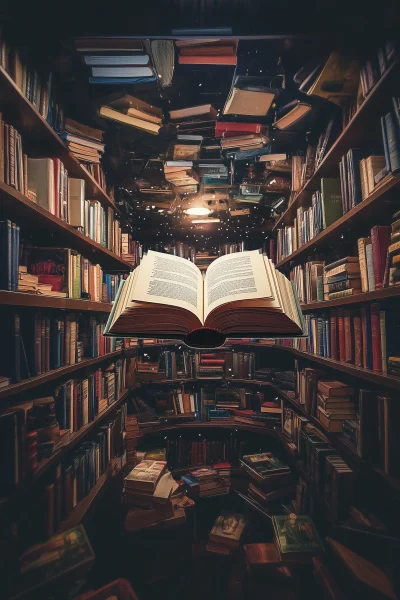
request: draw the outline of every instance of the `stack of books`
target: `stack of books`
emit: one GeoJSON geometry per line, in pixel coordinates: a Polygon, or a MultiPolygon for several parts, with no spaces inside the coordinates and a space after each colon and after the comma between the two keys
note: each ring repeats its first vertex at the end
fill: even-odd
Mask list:
{"type": "MultiPolygon", "coordinates": [[[[27,161],[27,155],[23,153],[21,136],[17,130],[11,125],[4,122],[0,112],[0,129],[3,138],[0,148],[0,180],[14,188],[26,196],[28,196],[27,161]]],[[[31,200],[37,201],[34,193],[29,194],[31,200]]]]}
{"type": "Polygon", "coordinates": [[[197,495],[200,497],[206,497],[229,494],[230,488],[230,477],[222,477],[219,471],[212,467],[206,466],[191,471],[188,475],[183,476],[182,479],[185,485],[188,486],[188,493],[197,495]]]}
{"type": "Polygon", "coordinates": [[[178,60],[179,64],[200,65],[230,65],[235,66],[237,63],[237,40],[228,40],[213,41],[189,39],[187,40],[176,40],[176,45],[179,49],[179,53],[178,60]]]}
{"type": "Polygon", "coordinates": [[[365,200],[373,191],[375,187],[383,178],[387,174],[384,156],[378,155],[374,155],[361,160],[360,163],[361,189],[361,194],[362,200],[365,200]],[[376,177],[378,180],[374,181],[376,177]]]}
{"type": "Polygon", "coordinates": [[[138,465],[133,468],[124,480],[124,494],[129,498],[133,499],[137,496],[146,495],[152,497],[159,481],[167,470],[167,465],[166,461],[142,460],[138,465]]]}
{"type": "Polygon", "coordinates": [[[104,100],[98,112],[100,116],[109,120],[157,135],[163,124],[163,115],[162,110],[136,97],[126,94],[121,96],[120,95],[109,97],[104,100]]]}
{"type": "Polygon", "coordinates": [[[197,185],[199,181],[199,175],[192,169],[193,165],[193,161],[166,161],[164,164],[164,169],[165,179],[175,187],[181,187],[189,185],[197,185]]]}
{"type": "Polygon", "coordinates": [[[65,121],[65,132],[61,136],[68,148],[76,157],[81,162],[86,163],[90,163],[99,165],[101,157],[104,152],[105,145],[103,142],[103,131],[82,124],[67,118],[65,121]]]}
{"type": "Polygon", "coordinates": [[[225,369],[225,355],[222,353],[205,353],[196,353],[196,379],[221,379],[224,377],[225,369]]]}
{"type": "Polygon", "coordinates": [[[277,457],[270,452],[265,452],[263,453],[243,456],[240,462],[243,468],[247,471],[251,478],[255,480],[259,484],[270,484],[274,482],[279,482],[283,479],[287,479],[290,474],[290,468],[277,457]]]}
{"type": "Polygon", "coordinates": [[[350,504],[352,503],[353,493],[354,472],[343,459],[343,458],[336,453],[326,457],[324,473],[326,483],[324,487],[324,500],[329,512],[330,516],[332,522],[337,522],[347,517],[350,504]],[[336,481],[334,486],[329,485],[330,481],[336,481]]]}
{"type": "Polygon", "coordinates": [[[318,393],[317,400],[318,404],[317,411],[317,416],[323,427],[330,432],[341,432],[343,428],[343,419],[356,419],[356,410],[354,402],[354,389],[347,386],[343,383],[338,381],[318,381],[318,393]]]}
{"type": "MultiPolygon", "coordinates": [[[[64,298],[68,296],[67,292],[53,290],[53,284],[41,283],[39,281],[39,276],[28,273],[28,270],[26,266],[21,266],[21,264],[18,268],[18,291],[28,293],[34,293],[49,296],[55,297],[64,298]]],[[[100,302],[100,299],[96,300],[100,302]]]]}
{"type": "Polygon", "coordinates": [[[359,258],[348,256],[324,267],[324,300],[330,300],[361,293],[361,278],[359,258]]]}
{"type": "Polygon", "coordinates": [[[206,545],[208,551],[213,553],[230,555],[231,553],[239,548],[247,523],[246,517],[238,513],[230,511],[223,511],[217,518],[210,532],[207,547],[206,545]]]}
{"type": "Polygon", "coordinates": [[[217,111],[211,104],[203,105],[173,110],[169,113],[171,123],[176,126],[178,134],[182,134],[197,133],[209,137],[213,137],[215,130],[215,124],[218,116],[217,111]]]}
{"type": "Polygon", "coordinates": [[[83,38],[75,40],[75,48],[81,55],[85,64],[90,68],[91,75],[88,81],[93,84],[112,84],[121,83],[125,84],[136,83],[144,78],[149,81],[154,81],[154,72],[150,64],[149,56],[143,52],[143,45],[142,41],[128,38],[83,38]]]}
{"type": "Polygon", "coordinates": [[[221,149],[224,150],[237,149],[240,151],[253,150],[262,148],[268,142],[268,138],[266,136],[259,134],[244,134],[242,135],[232,136],[221,139],[221,149]]]}
{"type": "Polygon", "coordinates": [[[301,515],[292,513],[285,515],[273,515],[272,520],[276,542],[282,562],[291,563],[298,563],[311,562],[313,556],[323,553],[324,549],[316,527],[311,518],[307,515],[301,515]],[[307,532],[305,536],[304,532],[307,532]]]}

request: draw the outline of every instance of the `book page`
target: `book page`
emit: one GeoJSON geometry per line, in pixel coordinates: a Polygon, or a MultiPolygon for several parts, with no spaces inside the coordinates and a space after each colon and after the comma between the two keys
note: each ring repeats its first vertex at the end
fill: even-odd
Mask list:
{"type": "Polygon", "coordinates": [[[156,252],[150,250],[142,260],[131,296],[131,300],[169,305],[178,307],[188,310],[196,315],[203,324],[203,283],[200,270],[191,262],[183,258],[156,252]]]}
{"type": "Polygon", "coordinates": [[[225,255],[216,260],[207,268],[204,287],[204,320],[209,314],[215,308],[228,302],[260,298],[273,298],[272,292],[266,272],[263,256],[257,250],[225,255]]]}

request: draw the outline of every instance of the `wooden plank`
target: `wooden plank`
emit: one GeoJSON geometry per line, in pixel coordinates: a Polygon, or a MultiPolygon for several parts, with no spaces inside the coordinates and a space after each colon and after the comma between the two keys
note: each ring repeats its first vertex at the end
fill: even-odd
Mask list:
{"type": "Polygon", "coordinates": [[[365,302],[394,298],[400,296],[400,285],[381,289],[372,292],[362,293],[332,300],[302,304],[301,308],[303,312],[319,310],[319,309],[324,310],[331,307],[353,304],[359,304],[365,302]]]}
{"type": "Polygon", "coordinates": [[[7,306],[12,306],[31,307],[86,311],[108,313],[111,311],[112,304],[87,300],[67,298],[60,298],[21,292],[16,292],[0,290],[0,305],[7,306]]]}

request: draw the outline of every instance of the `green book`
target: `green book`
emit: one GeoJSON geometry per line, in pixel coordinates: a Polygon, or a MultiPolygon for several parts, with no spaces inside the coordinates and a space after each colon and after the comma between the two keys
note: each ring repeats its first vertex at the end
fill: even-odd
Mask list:
{"type": "Polygon", "coordinates": [[[343,213],[340,180],[332,178],[321,178],[321,200],[322,208],[323,230],[339,219],[343,213]]]}
{"type": "Polygon", "coordinates": [[[282,561],[286,561],[303,562],[311,559],[312,556],[323,552],[323,545],[313,521],[308,515],[297,515],[293,513],[284,515],[274,515],[272,518],[276,540],[282,561]]]}
{"type": "Polygon", "coordinates": [[[316,287],[317,297],[317,301],[322,301],[324,300],[323,283],[323,276],[317,276],[316,281],[316,287]]]}

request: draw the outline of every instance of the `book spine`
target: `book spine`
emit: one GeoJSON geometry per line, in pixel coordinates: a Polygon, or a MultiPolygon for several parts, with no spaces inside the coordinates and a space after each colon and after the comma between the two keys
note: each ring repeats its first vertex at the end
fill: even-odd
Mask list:
{"type": "Polygon", "coordinates": [[[339,350],[339,359],[341,362],[345,362],[346,354],[345,340],[344,319],[344,314],[343,309],[338,309],[337,315],[338,327],[339,350]]]}
{"type": "Polygon", "coordinates": [[[354,339],[354,362],[356,366],[361,367],[363,366],[362,347],[362,338],[361,323],[361,319],[359,315],[355,315],[353,319],[354,339]]]}
{"type": "Polygon", "coordinates": [[[360,268],[361,280],[362,292],[369,292],[368,280],[366,260],[365,249],[365,239],[361,237],[358,241],[358,251],[360,268]]]}
{"type": "Polygon", "coordinates": [[[329,300],[346,297],[352,295],[354,295],[360,292],[360,290],[351,288],[331,293],[329,293],[329,300]]]}
{"type": "Polygon", "coordinates": [[[370,292],[375,290],[375,278],[374,274],[373,255],[372,244],[370,243],[365,246],[366,256],[367,271],[368,279],[368,287],[370,292]]]}
{"type": "Polygon", "coordinates": [[[387,351],[386,328],[386,315],[385,311],[380,311],[380,319],[381,349],[382,371],[383,374],[387,374],[387,351]]]}
{"type": "Polygon", "coordinates": [[[385,121],[390,165],[390,170],[394,173],[400,169],[400,156],[399,139],[398,132],[396,128],[396,124],[392,113],[388,113],[385,117],[385,121]]]}
{"type": "Polygon", "coordinates": [[[380,307],[378,303],[373,303],[370,308],[371,320],[371,329],[372,351],[372,369],[375,371],[382,372],[382,357],[381,342],[380,319],[380,307]]]}
{"type": "Polygon", "coordinates": [[[391,171],[390,157],[389,152],[388,141],[386,127],[386,121],[384,116],[382,116],[381,119],[381,125],[382,137],[384,152],[386,169],[388,173],[391,171]]]}
{"type": "Polygon", "coordinates": [[[332,310],[330,314],[330,357],[334,360],[338,360],[338,345],[337,316],[337,310],[332,310]]]}
{"type": "Polygon", "coordinates": [[[353,343],[351,311],[349,310],[344,310],[344,326],[345,348],[345,362],[352,363],[353,361],[353,343]]]}

